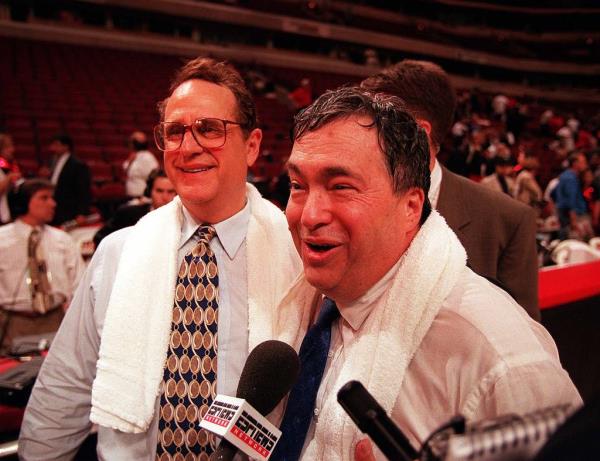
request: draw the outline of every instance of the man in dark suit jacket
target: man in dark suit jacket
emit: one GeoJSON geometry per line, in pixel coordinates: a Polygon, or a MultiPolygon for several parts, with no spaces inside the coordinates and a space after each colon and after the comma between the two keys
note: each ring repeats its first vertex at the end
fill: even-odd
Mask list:
{"type": "Polygon", "coordinates": [[[436,159],[441,143],[452,126],[456,100],[455,92],[446,73],[436,64],[424,61],[404,60],[363,81],[361,86],[375,92],[384,92],[400,97],[427,133],[430,145],[432,180],[429,198],[457,235],[467,252],[469,266],[478,274],[489,279],[507,291],[534,319],[539,320],[538,296],[537,257],[535,235],[536,227],[534,211],[529,207],[505,195],[487,189],[440,166],[436,159]]]}
{"type": "Polygon", "coordinates": [[[91,195],[91,177],[89,167],[82,161],[72,155],[73,147],[73,140],[67,134],[58,134],[52,140],[49,149],[53,155],[53,164],[50,178],[55,187],[55,193],[54,198],[57,204],[55,216],[52,225],[59,226],[70,220],[75,220],[81,225],[85,220],[85,216],[90,213],[91,195]]]}
{"type": "Polygon", "coordinates": [[[126,204],[117,209],[115,213],[106,223],[94,236],[93,239],[96,249],[102,239],[111,233],[123,228],[134,225],[147,213],[168,203],[175,197],[176,193],[175,188],[163,169],[157,168],[150,173],[146,182],[146,187],[144,193],[144,197],[149,201],[135,204],[126,204]]]}

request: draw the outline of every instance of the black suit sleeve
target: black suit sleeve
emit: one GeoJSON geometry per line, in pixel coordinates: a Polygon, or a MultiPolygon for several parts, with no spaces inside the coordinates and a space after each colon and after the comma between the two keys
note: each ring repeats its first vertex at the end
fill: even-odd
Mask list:
{"type": "Polygon", "coordinates": [[[89,167],[85,163],[81,162],[79,166],[75,180],[75,190],[78,198],[77,201],[77,215],[88,215],[90,212],[90,207],[92,199],[91,194],[91,175],[89,167]]]}
{"type": "Polygon", "coordinates": [[[96,248],[97,248],[102,239],[108,235],[120,229],[130,226],[135,225],[140,218],[150,211],[150,205],[144,204],[140,205],[125,205],[117,209],[114,215],[107,221],[103,227],[96,232],[93,239],[96,248]]]}

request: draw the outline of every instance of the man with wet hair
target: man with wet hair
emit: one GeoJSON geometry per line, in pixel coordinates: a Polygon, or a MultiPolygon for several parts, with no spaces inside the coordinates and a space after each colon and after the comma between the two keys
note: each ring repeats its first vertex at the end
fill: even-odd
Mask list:
{"type": "Polygon", "coordinates": [[[360,380],[417,448],[436,429],[458,413],[471,420],[491,418],[508,412],[523,413],[562,402],[582,403],[579,394],[561,366],[555,344],[546,330],[534,320],[504,291],[467,267],[465,249],[438,212],[429,208],[429,152],[426,133],[398,98],[354,88],[343,88],[323,95],[296,117],[293,148],[289,161],[291,195],[285,212],[294,241],[303,263],[304,273],[292,286],[278,308],[277,335],[300,350],[301,374],[286,403],[281,405],[283,435],[271,460],[343,460],[372,459],[362,434],[335,399],[340,388],[350,380],[360,380]]]}

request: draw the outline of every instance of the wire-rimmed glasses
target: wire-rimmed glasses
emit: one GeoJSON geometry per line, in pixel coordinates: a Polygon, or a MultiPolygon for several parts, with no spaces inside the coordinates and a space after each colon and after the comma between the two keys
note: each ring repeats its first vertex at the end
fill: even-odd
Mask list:
{"type": "Polygon", "coordinates": [[[188,125],[178,122],[162,122],[154,127],[154,136],[157,147],[162,151],[176,150],[181,146],[186,131],[190,130],[193,137],[197,144],[202,147],[208,149],[221,147],[226,143],[227,129],[227,125],[236,125],[241,126],[241,123],[233,121],[214,118],[201,118],[188,125]]]}

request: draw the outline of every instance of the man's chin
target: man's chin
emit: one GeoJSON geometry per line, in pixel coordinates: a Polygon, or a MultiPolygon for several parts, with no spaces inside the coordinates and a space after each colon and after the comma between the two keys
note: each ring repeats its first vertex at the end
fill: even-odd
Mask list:
{"type": "Polygon", "coordinates": [[[185,204],[189,204],[190,206],[197,205],[201,206],[205,204],[209,203],[214,199],[216,194],[210,194],[209,191],[204,191],[200,192],[197,187],[195,188],[191,188],[186,190],[182,190],[179,194],[181,201],[185,204]]]}
{"type": "Polygon", "coordinates": [[[308,283],[315,288],[320,291],[324,293],[329,292],[335,288],[336,284],[328,275],[323,273],[323,271],[314,270],[305,268],[305,276],[308,283]]]}

